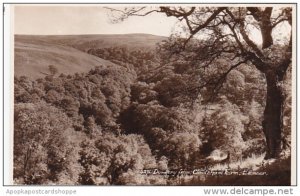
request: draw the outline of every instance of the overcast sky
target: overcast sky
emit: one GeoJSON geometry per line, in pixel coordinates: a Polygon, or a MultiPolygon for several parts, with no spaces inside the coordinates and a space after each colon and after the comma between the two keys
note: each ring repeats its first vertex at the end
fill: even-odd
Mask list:
{"type": "MultiPolygon", "coordinates": [[[[59,35],[82,34],[117,34],[140,33],[144,33],[156,35],[169,36],[174,30],[174,28],[179,26],[174,24],[179,21],[173,17],[167,17],[159,13],[153,13],[150,15],[142,17],[131,17],[123,22],[115,24],[111,23],[109,18],[110,10],[104,8],[105,5],[94,4],[94,5],[50,5],[29,5],[16,5],[14,8],[15,34],[49,35],[59,35]]],[[[276,38],[282,38],[279,41],[275,40],[274,41],[279,43],[283,41],[287,42],[290,31],[290,27],[287,22],[279,25],[272,31],[276,38]]],[[[250,38],[255,42],[260,45],[262,41],[261,34],[256,28],[250,28],[250,38]]],[[[122,9],[120,6],[111,4],[110,7],[122,9]]],[[[275,11],[280,7],[279,5],[275,10],[275,11]]]]}
{"type": "Polygon", "coordinates": [[[17,5],[15,8],[15,34],[40,34],[44,35],[53,34],[113,34],[140,33],[144,33],[167,36],[170,35],[176,21],[174,18],[162,17],[162,15],[157,13],[151,14],[151,16],[143,17],[132,17],[124,22],[116,24],[109,23],[108,10],[103,8],[103,5],[74,6],[70,5],[57,6],[57,5],[36,6],[30,5],[17,5]]]}

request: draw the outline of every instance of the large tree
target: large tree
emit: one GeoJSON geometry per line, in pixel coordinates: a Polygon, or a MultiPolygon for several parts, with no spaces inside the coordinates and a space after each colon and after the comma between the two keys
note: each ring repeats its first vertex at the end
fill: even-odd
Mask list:
{"type": "MultiPolygon", "coordinates": [[[[183,56],[202,68],[200,74],[204,74],[205,70],[210,69],[212,73],[216,73],[214,77],[206,78],[205,82],[198,86],[198,88],[206,87],[210,85],[214,86],[213,91],[216,94],[226,80],[227,75],[233,70],[242,65],[253,66],[263,74],[265,78],[267,89],[265,109],[264,111],[262,125],[266,140],[266,159],[278,157],[281,150],[282,116],[282,111],[284,99],[282,88],[282,83],[286,72],[292,61],[292,7],[287,6],[282,8],[268,7],[202,7],[162,6],[160,7],[132,7],[121,10],[117,10],[110,8],[113,12],[118,14],[118,20],[123,20],[130,16],[144,16],[156,12],[164,14],[168,17],[174,17],[181,21],[182,26],[186,33],[186,37],[180,36],[180,38],[169,42],[168,48],[173,54],[183,56]],[[280,35],[276,32],[281,27],[286,29],[288,37],[280,35]],[[231,62],[229,66],[220,66],[221,59],[227,59],[226,63],[231,62]],[[262,42],[258,43],[256,36],[261,36],[262,42]],[[197,46],[197,40],[201,40],[197,46]]],[[[203,82],[206,77],[202,77],[203,82]]]]}

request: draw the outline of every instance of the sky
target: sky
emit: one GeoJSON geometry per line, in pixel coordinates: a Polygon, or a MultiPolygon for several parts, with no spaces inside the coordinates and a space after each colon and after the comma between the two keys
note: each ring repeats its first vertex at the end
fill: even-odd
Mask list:
{"type": "MultiPolygon", "coordinates": [[[[153,13],[150,15],[142,17],[131,17],[124,21],[113,25],[110,21],[109,15],[111,15],[111,11],[103,7],[106,5],[93,4],[95,5],[57,5],[53,4],[39,5],[23,5],[14,5],[14,28],[15,34],[47,35],[97,34],[119,34],[142,33],[165,36],[169,36],[173,32],[179,30],[178,20],[173,17],[167,17],[159,13],[153,13]]],[[[286,23],[279,24],[272,34],[276,34],[275,37],[284,38],[285,42],[289,39],[290,26],[286,23]]],[[[259,45],[261,45],[262,40],[260,31],[255,28],[250,28],[250,38],[259,45]]],[[[117,9],[125,8],[118,5],[112,5],[110,5],[117,9]]],[[[280,39],[278,43],[282,42],[280,39]]]]}
{"type": "Polygon", "coordinates": [[[14,25],[15,34],[51,35],[68,34],[116,34],[139,33],[145,33],[157,35],[168,36],[170,35],[177,20],[173,18],[164,17],[160,14],[156,13],[151,14],[151,16],[141,17],[132,17],[125,21],[117,24],[112,24],[109,19],[109,15],[110,11],[106,9],[101,5],[76,6],[68,5],[59,6],[55,5],[40,6],[26,5],[17,5],[14,9],[15,27],[14,25]]]}

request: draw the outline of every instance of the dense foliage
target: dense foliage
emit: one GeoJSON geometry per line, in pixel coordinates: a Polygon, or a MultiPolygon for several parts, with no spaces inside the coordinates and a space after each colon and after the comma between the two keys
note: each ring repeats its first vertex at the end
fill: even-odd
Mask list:
{"type": "MultiPolygon", "coordinates": [[[[216,99],[208,101],[209,93],[207,89],[197,93],[190,90],[199,80],[194,69],[185,61],[178,59],[171,63],[166,63],[163,58],[146,51],[131,51],[121,48],[107,48],[105,49],[89,49],[89,53],[115,62],[116,66],[98,67],[87,73],[80,73],[73,75],[59,74],[53,65],[49,66],[53,74],[33,81],[24,76],[15,78],[14,139],[14,181],[19,184],[72,184],[95,185],[126,184],[154,185],[174,184],[174,178],[161,175],[143,175],[139,172],[145,169],[171,170],[176,169],[192,169],[215,164],[207,158],[218,152],[231,154],[231,161],[239,161],[254,154],[260,154],[264,152],[264,138],[262,132],[261,120],[265,104],[264,99],[267,90],[264,84],[264,76],[253,67],[247,66],[241,66],[229,75],[216,99]]],[[[289,88],[290,83],[286,82],[283,86],[286,90],[287,101],[292,98],[289,88]]],[[[290,128],[290,118],[284,118],[286,131],[290,128]]],[[[287,144],[290,140],[289,131],[284,132],[287,144]]],[[[284,112],[290,112],[290,105],[288,101],[284,112]]]]}

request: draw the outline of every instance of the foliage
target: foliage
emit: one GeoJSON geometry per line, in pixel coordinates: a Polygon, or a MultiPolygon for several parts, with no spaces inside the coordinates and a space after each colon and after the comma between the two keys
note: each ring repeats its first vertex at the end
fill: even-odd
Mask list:
{"type": "Polygon", "coordinates": [[[149,50],[130,50],[125,47],[110,47],[108,48],[92,48],[88,50],[88,53],[113,62],[119,65],[135,70],[138,75],[140,75],[148,71],[149,69],[154,68],[158,61],[153,51],[149,50]]]}
{"type": "MultiPolygon", "coordinates": [[[[284,69],[289,61],[289,44],[277,45],[264,40],[263,48],[256,47],[249,41],[247,32],[243,32],[245,22],[265,28],[255,13],[263,14],[263,9],[255,10],[248,8],[192,8],[160,7],[157,11],[177,18],[189,25],[184,31],[190,36],[186,39],[176,34],[160,44],[157,51],[147,50],[135,50],[124,47],[91,48],[86,51],[90,54],[114,62],[115,64],[96,67],[87,73],[77,73],[73,75],[57,74],[58,70],[53,65],[49,66],[50,75],[36,80],[23,76],[15,78],[14,159],[14,181],[20,184],[72,184],[95,185],[151,185],[178,184],[175,178],[156,175],[143,175],[139,172],[145,169],[191,169],[204,166],[208,167],[216,165],[217,161],[211,159],[217,154],[228,153],[227,158],[222,161],[237,161],[255,154],[261,155],[266,150],[271,152],[267,138],[263,134],[266,129],[264,108],[270,108],[267,97],[275,97],[268,94],[270,90],[282,93],[282,103],[272,102],[283,107],[282,129],[281,136],[284,140],[286,158],[289,154],[291,119],[291,74],[284,69]],[[203,27],[197,30],[197,25],[206,21],[203,27]],[[257,24],[248,18],[252,14],[257,24]],[[197,37],[199,31],[205,37],[197,37]]],[[[255,177],[228,176],[220,178],[216,177],[208,177],[204,179],[193,179],[186,184],[223,185],[234,184],[239,185],[270,184],[275,185],[289,184],[290,167],[287,160],[277,160],[275,164],[260,168],[268,171],[271,176],[255,177]],[[283,179],[276,178],[276,175],[282,175],[283,179]]],[[[278,19],[289,20],[287,8],[278,19]]]]}
{"type": "Polygon", "coordinates": [[[233,160],[241,157],[242,153],[247,147],[245,142],[242,136],[245,131],[244,123],[245,124],[250,120],[245,116],[243,116],[238,107],[225,100],[215,109],[209,118],[212,120],[207,121],[206,126],[206,130],[208,133],[204,134],[208,137],[207,140],[212,147],[212,149],[218,149],[229,152],[232,156],[231,157],[233,160]]]}
{"type": "Polygon", "coordinates": [[[160,184],[165,183],[162,179],[140,175],[141,170],[149,168],[156,168],[156,162],[155,158],[152,154],[150,149],[141,136],[132,134],[126,135],[116,136],[110,133],[103,134],[100,139],[94,140],[89,140],[82,143],[82,150],[80,153],[80,162],[85,169],[83,173],[81,173],[80,182],[82,184],[109,184],[113,185],[122,184],[135,185],[144,184],[142,185],[151,184],[160,184]]]}
{"type": "Polygon", "coordinates": [[[15,115],[14,138],[14,178],[22,179],[27,184],[44,184],[53,183],[66,184],[68,180],[73,181],[77,179],[76,172],[70,171],[71,170],[80,170],[76,160],[76,144],[69,135],[73,133],[69,129],[70,121],[66,115],[59,110],[46,104],[21,104],[15,104],[15,115]],[[68,179],[60,179],[64,174],[68,175],[68,179]]]}

